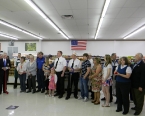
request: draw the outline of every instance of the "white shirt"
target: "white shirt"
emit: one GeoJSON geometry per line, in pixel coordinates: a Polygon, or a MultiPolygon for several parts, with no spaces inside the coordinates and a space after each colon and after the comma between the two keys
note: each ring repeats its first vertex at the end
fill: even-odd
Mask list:
{"type": "MultiPolygon", "coordinates": [[[[132,70],[130,66],[128,66],[126,70],[126,73],[130,73],[131,75],[132,71],[132,70]]],[[[122,66],[121,64],[121,69],[125,68],[127,65],[122,66]]],[[[118,65],[116,68],[116,72],[118,69],[118,65]]]]}
{"type": "Polygon", "coordinates": [[[92,69],[94,65],[93,60],[94,59],[87,59],[90,61],[91,65],[91,69],[92,69]]]}
{"type": "Polygon", "coordinates": [[[64,70],[63,69],[66,65],[67,67],[67,63],[65,59],[64,57],[63,59],[62,55],[60,58],[59,56],[59,62],[57,57],[54,62],[54,68],[56,66],[56,62],[57,63],[57,66],[55,70],[56,72],[60,72],[64,70]],[[57,62],[58,61],[58,64],[57,62]]]}
{"type": "Polygon", "coordinates": [[[73,69],[80,69],[81,68],[81,64],[80,60],[76,58],[75,60],[73,59],[70,60],[68,64],[68,66],[70,69],[74,60],[74,62],[73,69]]]}
{"type": "Polygon", "coordinates": [[[110,74],[108,78],[109,79],[110,79],[112,75],[112,65],[110,64],[108,64],[106,68],[106,66],[103,67],[103,78],[105,79],[107,75],[108,71],[108,69],[110,69],[111,68],[110,74]]]}
{"type": "Polygon", "coordinates": [[[30,62],[28,58],[27,60],[24,61],[27,63],[29,63],[30,62]]]}
{"type": "Polygon", "coordinates": [[[113,61],[112,59],[112,66],[118,66],[118,60],[113,61]]]}
{"type": "Polygon", "coordinates": [[[3,63],[5,61],[6,63],[6,59],[3,59],[3,63]]]}
{"type": "MultiPolygon", "coordinates": [[[[54,77],[55,75],[54,79],[55,85],[57,82],[57,75],[55,73],[54,77]]],[[[50,73],[49,80],[50,81],[52,76],[51,75],[50,73]]]]}
{"type": "Polygon", "coordinates": [[[27,64],[30,62],[30,67],[35,61],[31,62],[29,61],[27,64]]]}
{"type": "Polygon", "coordinates": [[[23,64],[19,63],[17,67],[17,70],[18,72],[22,72],[26,71],[27,67],[27,63],[24,62],[23,64]]]}

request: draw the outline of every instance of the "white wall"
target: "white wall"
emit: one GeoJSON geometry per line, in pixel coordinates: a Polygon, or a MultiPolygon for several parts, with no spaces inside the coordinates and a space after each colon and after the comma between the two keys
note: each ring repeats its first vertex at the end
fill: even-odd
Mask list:
{"type": "MultiPolygon", "coordinates": [[[[87,44],[87,50],[83,51],[76,51],[78,55],[82,55],[85,52],[89,52],[93,55],[102,55],[102,56],[106,54],[110,54],[114,52],[117,53],[118,56],[133,56],[137,53],[140,52],[144,54],[145,56],[145,41],[88,41],[87,44]]],[[[64,55],[71,55],[73,51],[70,48],[70,41],[42,41],[42,43],[38,41],[30,41],[28,42],[32,42],[36,43],[37,47],[35,48],[37,49],[36,52],[41,51],[43,51],[45,55],[46,54],[51,54],[55,55],[59,49],[60,50],[63,51],[64,55]],[[40,45],[41,43],[41,47],[40,45]]],[[[14,43],[17,48],[18,46],[18,52],[25,53],[32,53],[30,52],[26,52],[25,49],[25,43],[29,43],[26,41],[21,42],[19,41],[14,43]]],[[[8,42],[1,42],[0,40],[1,46],[1,50],[7,52],[8,42]]]]}

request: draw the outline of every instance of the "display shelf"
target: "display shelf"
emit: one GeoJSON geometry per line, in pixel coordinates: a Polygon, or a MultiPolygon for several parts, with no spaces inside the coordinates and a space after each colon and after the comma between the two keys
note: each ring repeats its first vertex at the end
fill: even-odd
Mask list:
{"type": "Polygon", "coordinates": [[[14,76],[14,71],[15,69],[14,64],[14,60],[10,60],[11,66],[9,73],[9,76],[14,76]]]}

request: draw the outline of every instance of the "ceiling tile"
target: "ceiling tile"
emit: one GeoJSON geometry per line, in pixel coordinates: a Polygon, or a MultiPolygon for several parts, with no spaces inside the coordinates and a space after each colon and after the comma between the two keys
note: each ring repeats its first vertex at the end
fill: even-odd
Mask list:
{"type": "Polygon", "coordinates": [[[132,14],[138,9],[136,8],[122,8],[120,12],[117,16],[116,18],[126,18],[132,16],[132,14]]]}
{"type": "Polygon", "coordinates": [[[142,0],[127,0],[123,7],[140,7],[142,3],[142,0]]]}
{"type": "Polygon", "coordinates": [[[88,10],[73,10],[73,13],[74,19],[85,19],[83,18],[87,19],[88,18],[87,11],[88,10]]]}
{"type": "Polygon", "coordinates": [[[127,0],[111,0],[111,1],[108,8],[119,8],[123,7],[127,0]]]}
{"type": "Polygon", "coordinates": [[[68,0],[50,0],[53,5],[55,8],[56,9],[71,9],[71,7],[68,0]]]}
{"type": "Polygon", "coordinates": [[[69,0],[69,2],[71,6],[72,9],[87,9],[87,0],[69,0]]]}
{"type": "Polygon", "coordinates": [[[88,0],[88,8],[91,9],[102,8],[105,2],[105,0],[88,0]]]}

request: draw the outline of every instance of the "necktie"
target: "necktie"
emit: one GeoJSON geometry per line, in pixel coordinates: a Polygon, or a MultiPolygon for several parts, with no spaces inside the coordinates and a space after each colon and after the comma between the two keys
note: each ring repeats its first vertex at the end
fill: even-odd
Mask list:
{"type": "Polygon", "coordinates": [[[74,65],[74,59],[71,67],[72,69],[74,65]]]}
{"type": "Polygon", "coordinates": [[[4,67],[6,67],[6,60],[4,58],[4,67]]]}
{"type": "Polygon", "coordinates": [[[56,69],[58,64],[59,58],[58,59],[56,63],[55,68],[56,69]]]}

